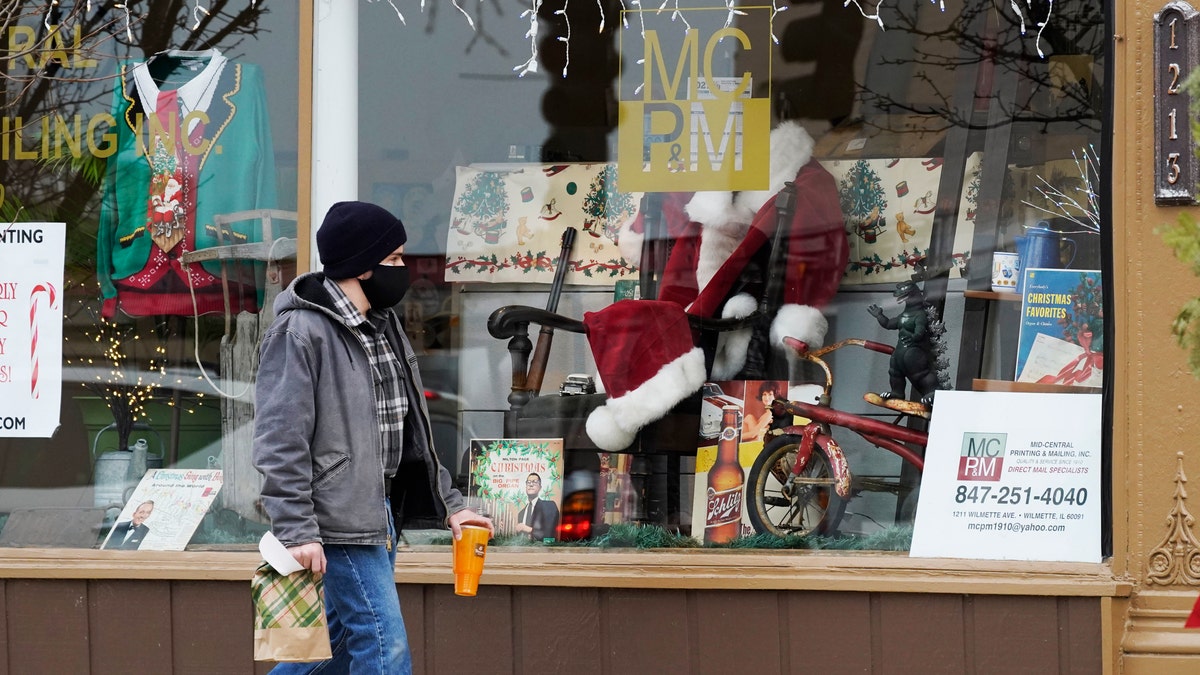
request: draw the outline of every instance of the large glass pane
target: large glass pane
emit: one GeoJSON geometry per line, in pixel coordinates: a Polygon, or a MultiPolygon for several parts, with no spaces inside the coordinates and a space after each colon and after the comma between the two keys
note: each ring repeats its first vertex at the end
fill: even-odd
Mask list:
{"type": "Polygon", "coordinates": [[[620,3],[483,3],[460,14],[440,7],[409,14],[402,30],[389,7],[363,6],[360,19],[360,196],[390,208],[409,228],[418,282],[402,306],[431,392],[441,458],[508,531],[514,529],[526,499],[526,464],[505,473],[498,458],[546,451],[539,439],[562,439],[562,465],[539,463],[565,476],[540,492],[565,511],[557,538],[580,536],[573,510],[592,508],[585,531],[663,542],[627,527],[649,525],[702,542],[755,536],[751,543],[908,549],[919,490],[928,411],[937,391],[1099,392],[1104,341],[1101,258],[1108,231],[1099,214],[1106,95],[1104,8],[1094,3],[935,3],[913,0],[867,7],[832,2],[729,8],[722,3],[678,2],[661,9],[620,3]],[[806,356],[785,355],[776,335],[709,330],[696,318],[738,314],[738,304],[792,319],[782,331],[809,343],[806,356]],[[1067,269],[1038,277],[1075,298],[1064,322],[1027,318],[1061,313],[1020,290],[1026,267],[1067,269]],[[703,349],[703,376],[641,387],[693,344],[703,349]],[[802,419],[777,401],[820,401],[810,462],[802,419]],[[737,458],[742,496],[724,495],[713,463],[727,455],[737,458]],[[721,452],[722,413],[734,404],[741,449],[721,452]],[[778,220],[773,201],[788,180],[797,183],[797,209],[778,220]],[[528,344],[516,340],[517,376],[505,348],[514,329],[532,318],[528,344]],[[555,329],[548,358],[525,361],[534,346],[552,341],[537,332],[540,319],[555,329]],[[672,302],[629,309],[619,318],[616,300],[634,297],[672,302]],[[566,263],[559,256],[566,229],[577,230],[566,263]],[[789,314],[789,305],[811,306],[823,319],[789,314]],[[693,331],[664,322],[687,310],[693,331]],[[548,307],[561,316],[587,325],[539,316],[548,307]],[[609,393],[589,393],[600,378],[609,393]],[[564,264],[565,284],[552,283],[564,264]]]}
{"type": "Polygon", "coordinates": [[[4,13],[3,141],[0,165],[1,260],[0,333],[0,400],[4,401],[4,430],[0,432],[0,545],[97,547],[147,500],[156,504],[143,529],[121,525],[109,548],[182,549],[184,545],[256,540],[264,527],[256,510],[257,476],[249,465],[252,382],[261,309],[294,272],[297,190],[298,7],[293,3],[177,3],[156,0],[139,3],[17,3],[4,13]],[[206,482],[224,469],[224,486],[215,502],[206,482]],[[140,480],[155,468],[167,470],[153,486],[140,480]]]}

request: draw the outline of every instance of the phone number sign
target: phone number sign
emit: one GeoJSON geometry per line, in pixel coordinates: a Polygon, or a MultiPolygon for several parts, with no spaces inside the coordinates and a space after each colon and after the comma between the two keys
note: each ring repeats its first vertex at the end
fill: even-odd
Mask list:
{"type": "Polygon", "coordinates": [[[1101,396],[1097,394],[1042,394],[939,391],[933,413],[910,555],[916,557],[938,557],[1090,562],[1101,561],[1101,396]]]}

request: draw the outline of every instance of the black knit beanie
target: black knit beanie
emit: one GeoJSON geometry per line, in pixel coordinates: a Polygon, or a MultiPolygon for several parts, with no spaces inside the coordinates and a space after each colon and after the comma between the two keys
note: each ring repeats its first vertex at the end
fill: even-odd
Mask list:
{"type": "Polygon", "coordinates": [[[320,259],[326,276],[332,279],[345,279],[355,277],[369,270],[406,242],[407,238],[405,229],[401,221],[382,207],[361,201],[336,202],[328,211],[316,235],[316,241],[320,259]]]}

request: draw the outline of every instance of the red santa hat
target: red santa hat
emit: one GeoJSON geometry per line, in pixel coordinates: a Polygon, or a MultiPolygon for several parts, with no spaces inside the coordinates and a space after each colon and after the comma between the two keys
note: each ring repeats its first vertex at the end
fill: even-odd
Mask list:
{"type": "MultiPolygon", "coordinates": [[[[770,182],[765,190],[740,192],[710,191],[668,198],[662,212],[668,234],[676,242],[663,274],[658,299],[676,302],[696,316],[742,317],[758,306],[754,298],[742,295],[727,299],[749,262],[774,234],[779,217],[773,199],[789,180],[796,185],[796,203],[786,240],[784,306],[773,319],[772,335],[806,336],[811,345],[821,344],[827,325],[817,308],[825,305],[836,293],[850,255],[835,179],[812,158],[814,141],[804,128],[793,122],[784,122],[771,132],[770,182]],[[676,208],[681,199],[686,199],[685,206],[676,208]]],[[[715,380],[734,376],[744,364],[749,333],[744,331],[722,335],[712,376],[715,380]]],[[[626,259],[637,260],[642,237],[641,222],[636,219],[625,224],[618,239],[626,259]]]]}
{"type": "Polygon", "coordinates": [[[671,408],[701,387],[707,378],[703,351],[694,345],[690,326],[682,307],[675,303],[651,300],[623,300],[597,312],[585,313],[583,321],[601,382],[609,398],[605,404],[591,412],[586,423],[587,436],[600,448],[607,451],[618,451],[629,446],[641,428],[665,415],[671,408]]]}

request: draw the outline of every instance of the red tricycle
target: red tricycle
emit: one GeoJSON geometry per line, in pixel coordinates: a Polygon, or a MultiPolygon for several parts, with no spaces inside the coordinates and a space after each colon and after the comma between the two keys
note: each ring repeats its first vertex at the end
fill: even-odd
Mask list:
{"type": "Polygon", "coordinates": [[[783,341],[799,358],[815,364],[823,370],[825,378],[823,389],[816,403],[776,400],[771,409],[776,418],[791,415],[808,421],[775,430],[753,465],[747,478],[747,505],[751,522],[759,533],[769,532],[781,536],[832,532],[836,529],[853,490],[850,470],[845,455],[831,434],[831,427],[848,428],[873,445],[896,454],[919,471],[923,470],[923,456],[928,437],[926,432],[904,426],[905,416],[929,418],[930,408],[922,403],[868,393],[863,397],[867,401],[898,414],[892,422],[833,409],[830,404],[833,379],[831,371],[823,356],[844,347],[854,345],[890,356],[893,346],[862,339],[847,339],[826,347],[810,351],[807,344],[791,337],[783,341]]]}

